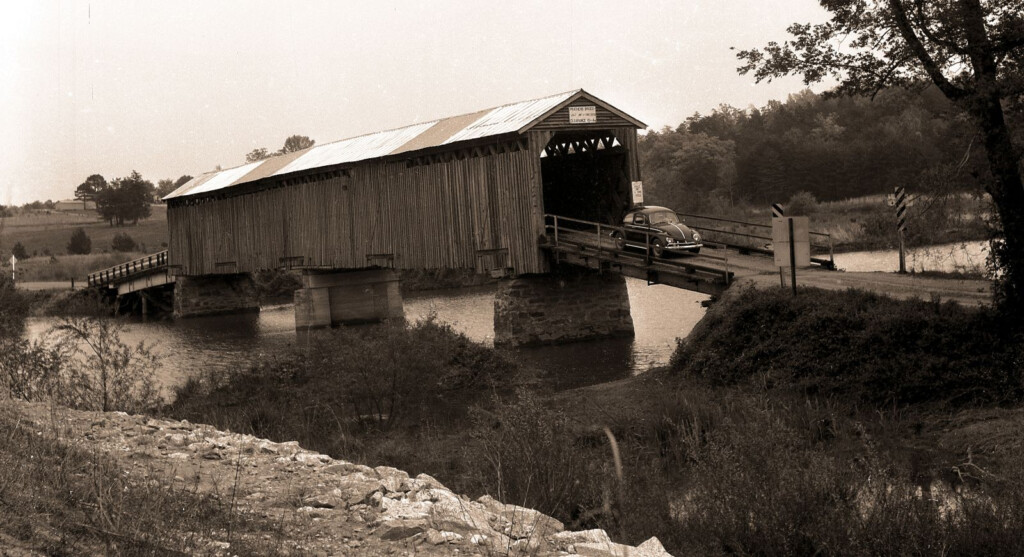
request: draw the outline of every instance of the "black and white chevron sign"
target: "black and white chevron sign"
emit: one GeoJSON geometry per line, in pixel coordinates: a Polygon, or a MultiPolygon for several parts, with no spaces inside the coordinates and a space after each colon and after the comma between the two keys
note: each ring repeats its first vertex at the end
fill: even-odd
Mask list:
{"type": "Polygon", "coordinates": [[[906,193],[903,187],[898,186],[894,188],[897,229],[901,232],[906,232],[906,193]]]}
{"type": "Polygon", "coordinates": [[[779,203],[775,203],[771,205],[772,213],[773,218],[782,218],[785,216],[783,206],[779,203]]]}

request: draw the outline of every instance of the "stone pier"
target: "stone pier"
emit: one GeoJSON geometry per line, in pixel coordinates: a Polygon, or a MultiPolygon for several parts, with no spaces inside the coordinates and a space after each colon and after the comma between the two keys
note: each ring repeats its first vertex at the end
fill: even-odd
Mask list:
{"type": "Polygon", "coordinates": [[[173,312],[175,318],[183,318],[234,313],[259,312],[259,305],[253,280],[249,273],[235,274],[192,276],[178,276],[175,280],[173,312]]]}
{"type": "Polygon", "coordinates": [[[405,318],[397,273],[389,268],[354,271],[307,271],[303,276],[303,288],[296,290],[294,296],[296,329],[300,331],[342,324],[370,323],[405,318]]]}
{"type": "Polygon", "coordinates": [[[619,275],[603,274],[583,269],[566,269],[547,275],[530,275],[503,282],[495,296],[494,317],[495,345],[515,346],[545,344],[557,344],[597,338],[633,336],[634,332],[625,280],[619,275]]]}

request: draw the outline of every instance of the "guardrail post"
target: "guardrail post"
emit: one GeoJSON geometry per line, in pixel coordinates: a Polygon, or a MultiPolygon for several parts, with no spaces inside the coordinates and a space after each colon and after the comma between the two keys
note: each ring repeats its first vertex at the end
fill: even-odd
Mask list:
{"type": "Polygon", "coordinates": [[[650,246],[650,233],[645,230],[645,252],[644,259],[645,265],[651,265],[650,246]]]}
{"type": "Polygon", "coordinates": [[[829,247],[829,256],[831,267],[834,271],[836,268],[834,260],[834,254],[832,238],[830,233],[827,235],[829,247]]]}
{"type": "Polygon", "coordinates": [[[553,214],[554,232],[554,240],[556,247],[559,243],[559,229],[558,216],[553,214]]]}
{"type": "Polygon", "coordinates": [[[603,248],[602,243],[602,235],[601,224],[597,222],[597,247],[599,251],[603,248]]]}

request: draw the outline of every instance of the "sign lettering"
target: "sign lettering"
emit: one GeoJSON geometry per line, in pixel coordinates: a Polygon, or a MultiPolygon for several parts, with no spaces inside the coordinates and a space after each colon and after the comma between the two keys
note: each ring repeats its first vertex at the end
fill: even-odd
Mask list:
{"type": "Polygon", "coordinates": [[[631,183],[632,187],[632,198],[634,205],[639,205],[643,204],[643,185],[642,181],[634,181],[631,183]]]}
{"type": "Polygon", "coordinates": [[[573,106],[569,108],[569,124],[577,124],[596,123],[597,121],[596,106],[573,106]]]}

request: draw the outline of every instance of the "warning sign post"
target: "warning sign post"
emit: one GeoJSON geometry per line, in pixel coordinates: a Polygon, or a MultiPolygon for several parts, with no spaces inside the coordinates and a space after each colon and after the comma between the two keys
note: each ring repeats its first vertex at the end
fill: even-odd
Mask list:
{"type": "Polygon", "coordinates": [[[772,219],[772,236],[775,265],[780,268],[780,273],[783,268],[789,267],[791,271],[791,281],[794,295],[796,291],[796,267],[810,267],[809,217],[779,217],[772,219]]]}

